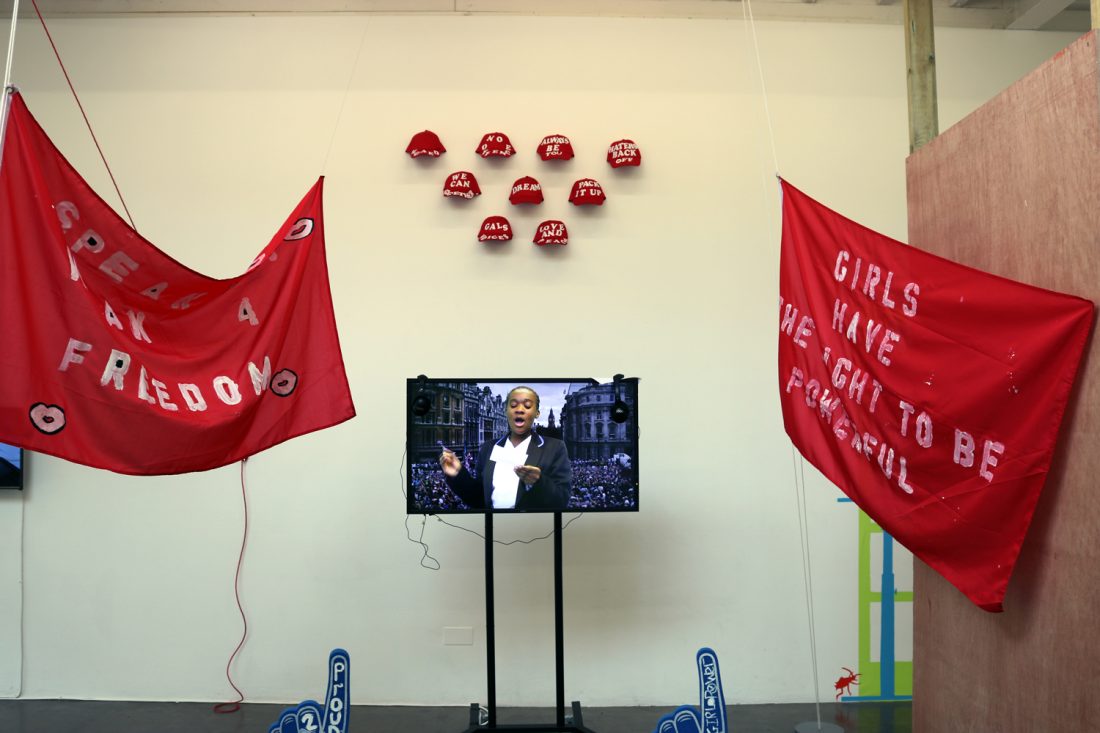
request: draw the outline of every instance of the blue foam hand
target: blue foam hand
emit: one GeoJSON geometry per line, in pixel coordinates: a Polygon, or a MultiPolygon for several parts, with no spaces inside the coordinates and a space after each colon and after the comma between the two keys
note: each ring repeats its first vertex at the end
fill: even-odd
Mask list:
{"type": "Polygon", "coordinates": [[[654,733],[728,733],[726,709],[717,656],[712,649],[704,647],[697,652],[697,668],[699,680],[700,703],[698,708],[688,705],[681,706],[669,714],[661,718],[654,733]]]}
{"type": "Polygon", "coordinates": [[[278,721],[269,728],[269,733],[347,733],[350,714],[349,704],[350,690],[350,657],[344,649],[335,649],[330,654],[328,684],[323,708],[314,700],[307,700],[292,708],[285,709],[280,715],[278,721]]]}

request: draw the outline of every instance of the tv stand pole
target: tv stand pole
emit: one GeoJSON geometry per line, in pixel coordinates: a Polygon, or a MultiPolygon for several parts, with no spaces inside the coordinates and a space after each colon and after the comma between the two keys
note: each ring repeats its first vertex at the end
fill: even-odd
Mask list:
{"type": "Polygon", "coordinates": [[[584,726],[579,701],[572,701],[570,721],[566,720],[564,685],[564,650],[562,548],[562,516],[560,512],[554,512],[555,646],[556,652],[556,724],[519,724],[497,725],[496,686],[493,569],[493,515],[491,511],[485,512],[486,628],[487,678],[487,722],[481,723],[479,704],[471,704],[469,726],[463,733],[477,733],[481,731],[503,731],[531,733],[596,733],[584,726]]]}

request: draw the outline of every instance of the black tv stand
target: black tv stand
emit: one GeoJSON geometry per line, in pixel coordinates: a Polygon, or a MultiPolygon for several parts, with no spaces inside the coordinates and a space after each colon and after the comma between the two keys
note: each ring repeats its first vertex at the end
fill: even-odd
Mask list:
{"type": "Polygon", "coordinates": [[[522,731],[526,733],[596,733],[584,726],[579,701],[572,701],[571,714],[567,722],[564,692],[563,607],[562,556],[562,516],[560,512],[554,512],[555,646],[556,652],[556,724],[517,724],[497,725],[495,651],[493,569],[493,513],[487,509],[485,517],[486,629],[487,674],[487,722],[481,723],[480,705],[471,703],[469,726],[462,733],[477,733],[481,731],[522,731]]]}

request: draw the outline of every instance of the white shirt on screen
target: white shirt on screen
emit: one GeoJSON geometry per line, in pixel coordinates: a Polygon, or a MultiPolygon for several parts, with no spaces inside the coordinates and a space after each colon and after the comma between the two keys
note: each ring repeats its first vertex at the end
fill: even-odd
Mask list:
{"type": "Polygon", "coordinates": [[[495,445],[489,459],[495,462],[493,477],[492,504],[494,509],[510,509],[515,508],[519,486],[519,479],[513,470],[517,466],[526,465],[527,454],[531,439],[530,435],[518,445],[513,446],[509,437],[504,441],[504,445],[495,445]]]}

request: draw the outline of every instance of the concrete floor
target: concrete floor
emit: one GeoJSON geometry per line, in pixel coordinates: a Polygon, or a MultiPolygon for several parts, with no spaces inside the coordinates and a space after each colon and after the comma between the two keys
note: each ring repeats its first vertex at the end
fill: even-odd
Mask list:
{"type": "MultiPolygon", "coordinates": [[[[182,703],[31,700],[0,700],[0,732],[14,733],[266,733],[285,706],[262,704],[245,704],[239,713],[215,714],[210,704],[182,703]]],[[[349,733],[462,733],[467,730],[470,708],[434,707],[354,706],[351,710],[349,733]]],[[[911,702],[822,704],[822,722],[841,726],[845,733],[911,733],[911,702]]],[[[728,714],[730,733],[792,733],[796,724],[816,720],[814,704],[730,705],[728,714]]],[[[672,710],[668,708],[636,707],[582,709],[584,725],[596,733],[652,733],[660,717],[672,710]]],[[[552,724],[556,718],[553,709],[502,708],[498,710],[498,724],[552,724]]]]}

